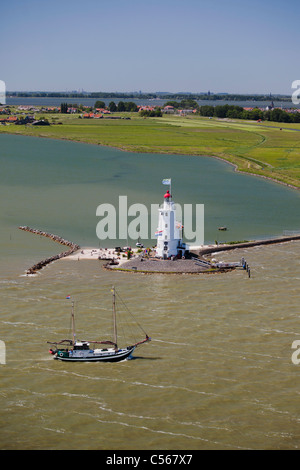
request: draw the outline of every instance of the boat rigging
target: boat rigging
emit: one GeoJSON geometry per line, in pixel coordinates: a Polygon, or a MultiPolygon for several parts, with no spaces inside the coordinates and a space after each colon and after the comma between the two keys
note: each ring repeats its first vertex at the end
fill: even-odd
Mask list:
{"type": "Polygon", "coordinates": [[[111,341],[82,341],[76,340],[74,306],[74,302],[72,301],[71,315],[72,327],[72,339],[65,339],[58,342],[46,342],[56,347],[48,351],[55,357],[53,358],[57,360],[73,362],[118,362],[123,360],[129,358],[136,348],[137,347],[151,340],[151,338],[147,335],[139,324],[138,325],[143,331],[145,335],[145,339],[123,348],[118,348],[117,328],[116,305],[116,292],[114,287],[112,287],[112,297],[113,329],[113,337],[111,341]],[[107,345],[107,348],[99,347],[92,348],[91,345],[107,345]]]}

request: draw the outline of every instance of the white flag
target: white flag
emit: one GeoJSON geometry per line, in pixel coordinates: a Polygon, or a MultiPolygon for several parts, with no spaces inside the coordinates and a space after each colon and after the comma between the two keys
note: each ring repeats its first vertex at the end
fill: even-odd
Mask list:
{"type": "Polygon", "coordinates": [[[166,185],[170,185],[171,183],[171,179],[163,179],[162,184],[166,185]]]}

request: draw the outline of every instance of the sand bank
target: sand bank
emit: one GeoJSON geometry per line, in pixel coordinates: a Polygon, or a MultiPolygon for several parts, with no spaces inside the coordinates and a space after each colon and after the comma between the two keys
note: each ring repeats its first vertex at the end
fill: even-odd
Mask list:
{"type": "MultiPolygon", "coordinates": [[[[68,260],[79,260],[77,261],[86,260],[103,260],[109,262],[109,261],[118,263],[120,265],[128,261],[127,254],[124,252],[118,252],[113,248],[102,248],[84,247],[74,252],[68,256],[63,259],[68,260]]],[[[135,259],[140,255],[135,248],[132,252],[131,258],[135,259]]]]}

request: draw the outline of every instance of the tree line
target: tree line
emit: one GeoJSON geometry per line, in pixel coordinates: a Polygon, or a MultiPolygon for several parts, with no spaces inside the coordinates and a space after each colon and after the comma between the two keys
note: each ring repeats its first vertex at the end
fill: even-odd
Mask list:
{"type": "MultiPolygon", "coordinates": [[[[95,109],[107,109],[111,112],[139,112],[139,107],[133,102],[127,102],[119,101],[117,105],[114,101],[111,101],[107,107],[104,101],[96,100],[94,107],[90,108],[90,110],[95,109]]],[[[61,113],[68,114],[68,108],[77,108],[78,112],[83,111],[83,106],[75,104],[74,105],[66,103],[61,103],[60,107],[61,113]]],[[[157,108],[153,111],[147,110],[143,110],[140,112],[141,116],[155,117],[162,116],[161,108],[157,108]]]]}
{"type": "Polygon", "coordinates": [[[180,101],[180,102],[173,100],[168,101],[164,104],[165,108],[167,106],[171,106],[175,108],[173,109],[199,109],[199,105],[198,104],[194,99],[190,98],[185,98],[180,101]]]}
{"type": "MultiPolygon", "coordinates": [[[[199,106],[195,100],[189,99],[184,99],[179,102],[174,100],[166,102],[164,106],[172,106],[176,109],[196,109],[201,116],[210,117],[251,120],[257,120],[290,123],[300,123],[300,112],[288,112],[279,108],[275,108],[268,110],[262,110],[258,108],[255,108],[251,110],[245,110],[243,107],[234,105],[207,105],[199,106]]],[[[111,101],[107,107],[110,112],[138,112],[139,109],[135,102],[126,102],[120,101],[117,105],[115,102],[111,101]]],[[[162,112],[160,107],[156,107],[156,110],[141,110],[139,115],[146,117],[162,117],[162,112]]],[[[83,108],[81,105],[71,105],[67,103],[61,103],[61,113],[68,113],[68,107],[73,107],[78,108],[79,113],[83,108]]],[[[107,108],[104,102],[99,100],[95,102],[94,108],[107,108]]]]}
{"type": "MultiPolygon", "coordinates": [[[[138,106],[133,102],[127,102],[119,101],[117,105],[115,102],[111,101],[108,106],[108,110],[111,112],[137,112],[138,110],[138,106]]],[[[102,107],[105,107],[105,103],[104,106],[102,107]]]]}
{"type": "Polygon", "coordinates": [[[240,94],[218,93],[171,93],[165,92],[149,93],[127,92],[122,93],[120,92],[71,92],[31,92],[9,91],[9,96],[22,97],[31,97],[52,98],[56,97],[61,98],[119,98],[127,99],[129,98],[136,99],[165,99],[169,100],[184,99],[208,100],[243,101],[268,101],[276,99],[282,101],[291,101],[291,95],[286,95],[274,94],[270,95],[262,94],[240,94]]]}
{"type": "Polygon", "coordinates": [[[254,108],[253,110],[246,110],[242,107],[233,105],[219,105],[215,106],[206,105],[198,107],[198,111],[201,116],[223,118],[241,119],[250,120],[260,120],[277,122],[292,123],[300,123],[300,113],[298,112],[293,113],[285,111],[279,108],[275,108],[268,110],[262,110],[258,108],[254,108]]]}
{"type": "Polygon", "coordinates": [[[105,101],[98,101],[100,100],[96,101],[94,106],[89,108],[82,106],[84,105],[73,104],[62,102],[60,106],[61,113],[66,113],[68,112],[68,108],[75,108],[80,112],[84,110],[101,109],[106,109],[106,108],[111,112],[137,112],[138,110],[138,106],[133,102],[125,102],[121,101],[117,104],[113,101],[109,103],[110,104],[106,107],[105,101]]]}

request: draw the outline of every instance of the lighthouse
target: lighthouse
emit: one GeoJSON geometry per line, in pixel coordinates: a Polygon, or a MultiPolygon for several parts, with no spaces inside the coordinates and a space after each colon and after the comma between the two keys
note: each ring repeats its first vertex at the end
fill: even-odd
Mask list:
{"type": "Polygon", "coordinates": [[[167,259],[174,256],[181,257],[185,254],[186,247],[184,243],[182,243],[182,224],[176,221],[176,206],[172,200],[171,189],[171,179],[163,179],[163,184],[169,185],[170,189],[164,194],[164,201],[157,211],[159,212],[158,219],[158,227],[155,234],[157,238],[156,257],[167,259]]]}

